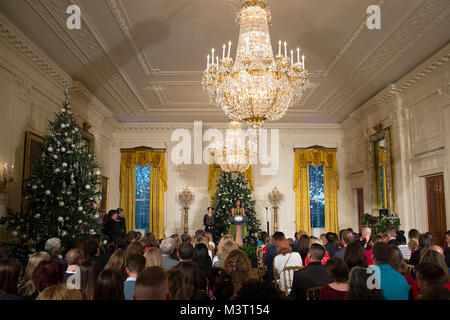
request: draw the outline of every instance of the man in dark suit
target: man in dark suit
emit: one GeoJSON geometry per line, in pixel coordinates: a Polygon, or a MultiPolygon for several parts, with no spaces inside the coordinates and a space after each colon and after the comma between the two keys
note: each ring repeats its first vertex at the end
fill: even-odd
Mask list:
{"type": "Polygon", "coordinates": [[[179,259],[179,263],[177,264],[175,268],[179,268],[183,263],[187,262],[191,262],[194,256],[194,248],[192,244],[190,243],[182,243],[179,248],[177,254],[179,259]]]}
{"type": "Polygon", "coordinates": [[[389,239],[387,244],[392,244],[398,246],[400,245],[398,240],[395,238],[397,238],[397,234],[395,229],[390,229],[386,231],[388,232],[387,233],[388,239],[389,239]]]}
{"type": "Polygon", "coordinates": [[[170,256],[173,252],[175,245],[174,240],[171,238],[167,238],[163,240],[162,239],[160,246],[160,248],[162,252],[162,268],[165,270],[176,267],[179,263],[179,261],[171,258],[170,256]]]}
{"type": "Polygon", "coordinates": [[[277,255],[276,243],[277,241],[285,238],[285,236],[283,232],[275,232],[273,236],[274,242],[267,247],[265,256],[264,257],[264,263],[267,268],[267,272],[264,276],[264,280],[269,281],[274,281],[273,264],[274,259],[277,255]]]}
{"type": "Polygon", "coordinates": [[[325,254],[325,250],[323,246],[319,244],[312,244],[310,248],[307,256],[310,262],[306,267],[295,272],[291,291],[290,296],[293,300],[306,300],[306,290],[313,287],[318,286],[322,286],[326,284],[332,283],[333,281],[326,269],[321,263],[322,260],[325,254]]]}
{"type": "Polygon", "coordinates": [[[122,231],[125,233],[127,232],[126,228],[126,224],[124,214],[124,212],[122,208],[119,208],[116,210],[118,214],[118,217],[122,231]]]}
{"type": "Polygon", "coordinates": [[[349,244],[354,241],[354,236],[352,232],[347,230],[345,230],[342,234],[341,243],[342,241],[343,247],[343,248],[336,252],[335,252],[333,256],[340,258],[343,260],[346,249],[348,245],[349,244]]]}

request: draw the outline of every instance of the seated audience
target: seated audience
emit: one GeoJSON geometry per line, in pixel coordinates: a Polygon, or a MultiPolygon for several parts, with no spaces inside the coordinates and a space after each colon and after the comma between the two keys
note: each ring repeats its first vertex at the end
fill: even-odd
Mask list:
{"type": "Polygon", "coordinates": [[[354,267],[351,271],[349,275],[349,289],[347,297],[348,300],[386,300],[381,289],[377,289],[376,286],[370,287],[367,284],[372,281],[368,278],[372,276],[372,272],[368,268],[360,267],[354,267]]]}
{"type": "Polygon", "coordinates": [[[224,263],[223,267],[225,271],[232,277],[234,289],[234,294],[239,291],[241,287],[244,282],[249,280],[250,278],[251,264],[250,260],[247,256],[242,250],[236,249],[229,253],[224,263]]]}
{"type": "Polygon", "coordinates": [[[150,232],[148,233],[146,233],[142,240],[142,242],[145,248],[145,250],[147,250],[153,247],[159,247],[159,244],[154,233],[150,232]]]}
{"type": "Polygon", "coordinates": [[[166,271],[166,272],[168,280],[169,291],[171,295],[171,299],[176,300],[182,300],[180,297],[184,291],[183,282],[183,275],[181,271],[175,268],[171,268],[166,271]]]}
{"type": "Polygon", "coordinates": [[[450,267],[450,230],[449,230],[445,233],[446,241],[446,246],[444,254],[445,256],[446,263],[449,269],[450,267]]]}
{"type": "MultiPolygon", "coordinates": [[[[311,237],[310,238],[310,246],[315,243],[319,244],[323,246],[323,242],[318,238],[313,236],[311,237]]],[[[330,257],[326,251],[325,250],[325,254],[324,257],[321,262],[324,266],[326,263],[330,258],[330,257]]],[[[306,257],[304,263],[305,267],[306,266],[308,265],[310,261],[309,261],[308,257],[306,257]]]]}
{"type": "Polygon", "coordinates": [[[326,252],[328,252],[329,256],[332,257],[339,249],[339,248],[336,244],[336,243],[338,239],[336,234],[331,232],[329,232],[326,234],[327,242],[325,246],[326,252]]]}
{"type": "Polygon", "coordinates": [[[296,249],[296,250],[300,255],[302,259],[302,261],[306,262],[306,260],[311,243],[310,237],[308,235],[302,234],[299,239],[298,242],[296,249]]]}
{"type": "MultiPolygon", "coordinates": [[[[411,274],[412,273],[408,271],[406,262],[401,251],[399,247],[392,244],[389,246],[391,250],[391,255],[389,265],[396,271],[403,275],[407,281],[409,286],[412,288],[414,285],[414,280],[411,274]]],[[[413,292],[410,292],[410,298],[412,293],[413,292]]]]}
{"type": "Polygon", "coordinates": [[[132,255],[128,257],[127,262],[126,273],[127,271],[128,277],[124,283],[124,294],[125,300],[133,300],[133,294],[134,292],[136,279],[138,275],[146,266],[146,260],[142,254],[135,254],[137,255],[132,255]]]}
{"type": "Polygon", "coordinates": [[[193,258],[194,252],[194,248],[192,244],[187,242],[181,244],[178,251],[178,256],[180,263],[176,266],[177,268],[181,265],[186,262],[191,262],[193,258]]]}
{"type": "Polygon", "coordinates": [[[160,267],[155,266],[153,267],[145,268],[138,276],[136,280],[135,290],[134,295],[135,300],[170,300],[171,298],[169,289],[167,276],[164,270],[160,267]]]}
{"type": "Polygon", "coordinates": [[[283,293],[279,290],[270,282],[263,281],[263,282],[254,279],[250,279],[252,280],[247,281],[242,284],[241,289],[237,293],[234,300],[241,301],[275,301],[283,299],[283,293]]]}
{"type": "Polygon", "coordinates": [[[191,238],[189,234],[184,233],[184,234],[181,235],[181,242],[184,243],[189,243],[191,242],[191,238]]]}
{"type": "Polygon", "coordinates": [[[368,266],[366,255],[364,251],[364,250],[360,244],[360,242],[353,242],[349,244],[348,244],[345,251],[344,255],[344,259],[343,259],[349,271],[350,270],[356,266],[363,267],[367,268],[368,266]]]}
{"type": "Polygon", "coordinates": [[[94,259],[86,260],[81,264],[80,269],[80,289],[82,293],[84,300],[94,300],[94,291],[97,279],[101,271],[100,266],[98,261],[94,259]]]}
{"type": "Polygon", "coordinates": [[[50,257],[48,253],[44,251],[40,251],[42,252],[37,252],[31,255],[26,266],[25,272],[18,289],[18,293],[23,299],[28,300],[34,300],[38,296],[38,292],[36,290],[33,280],[32,275],[34,270],[41,261],[51,261],[50,257]]]}
{"type": "MultiPolygon", "coordinates": [[[[80,270],[80,266],[83,261],[83,258],[82,251],[78,249],[72,249],[67,252],[65,258],[66,262],[68,266],[66,271],[64,275],[63,282],[66,283],[71,276],[76,274],[80,270]]],[[[73,288],[79,289],[76,284],[74,277],[73,278],[71,282],[71,287],[68,288],[70,289],[75,289],[73,288]]]]}
{"type": "Polygon", "coordinates": [[[122,250],[118,249],[116,249],[108,261],[104,269],[105,270],[111,269],[116,271],[120,274],[122,278],[122,283],[127,277],[126,269],[127,261],[126,252],[122,250]]]}
{"type": "Polygon", "coordinates": [[[380,283],[383,294],[387,300],[408,300],[410,288],[407,281],[403,275],[393,269],[390,265],[390,261],[392,254],[391,248],[387,244],[380,242],[374,243],[372,254],[372,259],[374,263],[379,269],[379,274],[375,273],[379,278],[380,283]]]}
{"type": "Polygon", "coordinates": [[[210,257],[208,253],[208,247],[203,243],[198,243],[194,248],[194,256],[192,260],[197,265],[200,289],[206,291],[207,284],[206,277],[210,270],[212,266],[212,262],[210,257]]]}
{"type": "MultiPolygon", "coordinates": [[[[292,252],[292,249],[287,239],[282,239],[277,242],[277,251],[278,255],[274,259],[273,265],[275,278],[279,278],[279,286],[280,290],[285,291],[285,283],[287,280],[285,277],[285,273],[284,271],[286,267],[296,266],[300,267],[304,265],[298,252],[292,252]]],[[[290,277],[291,281],[288,285],[291,287],[294,272],[290,270],[290,277]]]]}
{"type": "Polygon", "coordinates": [[[408,246],[411,251],[411,255],[414,251],[418,250],[419,243],[419,239],[420,233],[417,229],[411,229],[408,233],[408,246]]]}
{"type": "Polygon", "coordinates": [[[157,266],[158,267],[162,267],[163,259],[162,251],[160,248],[156,247],[152,247],[145,251],[144,256],[146,260],[146,263],[145,268],[157,266]]]}
{"type": "Polygon", "coordinates": [[[319,244],[312,244],[310,248],[307,256],[310,261],[309,265],[304,268],[299,270],[294,273],[294,278],[291,292],[290,296],[296,300],[306,300],[306,295],[305,293],[307,289],[317,286],[322,286],[333,282],[333,280],[330,276],[326,269],[321,263],[322,260],[325,254],[325,248],[319,244]]]}
{"type": "Polygon", "coordinates": [[[36,300],[83,300],[83,295],[79,289],[69,289],[66,284],[61,284],[53,285],[48,287],[39,294],[36,300]]]}
{"type": "Polygon", "coordinates": [[[227,273],[226,273],[224,269],[219,267],[213,267],[210,271],[208,275],[208,298],[211,300],[224,301],[228,301],[233,297],[234,291],[233,278],[227,273]]]}
{"type": "Polygon", "coordinates": [[[127,246],[126,251],[127,258],[128,257],[132,255],[142,255],[144,252],[144,248],[141,242],[132,242],[127,246]]]}
{"type": "Polygon", "coordinates": [[[342,233],[341,242],[343,247],[333,255],[339,258],[344,259],[345,252],[347,247],[350,243],[354,241],[354,237],[353,232],[351,232],[348,230],[344,230],[342,233]]]}
{"type": "Polygon", "coordinates": [[[429,247],[433,244],[433,240],[432,235],[428,233],[424,233],[419,235],[419,242],[418,249],[412,253],[409,262],[409,264],[416,266],[419,262],[421,254],[421,251],[429,247]]]}
{"type": "MultiPolygon", "coordinates": [[[[334,257],[329,259],[325,265],[325,267],[330,276],[333,280],[333,282],[325,285],[322,287],[319,298],[321,300],[345,300],[349,289],[348,280],[349,276],[347,267],[343,260],[336,257],[334,257]]],[[[361,244],[355,243],[359,246],[361,244]]]]}
{"type": "Polygon", "coordinates": [[[105,269],[98,276],[94,290],[94,300],[124,300],[124,291],[123,284],[124,284],[122,275],[118,271],[114,269],[105,269]]]}
{"type": "Polygon", "coordinates": [[[162,254],[162,263],[161,267],[165,270],[167,270],[175,267],[178,265],[179,261],[171,258],[171,256],[175,249],[175,240],[172,238],[167,238],[162,240],[160,247],[162,254]]]}
{"type": "MultiPolygon", "coordinates": [[[[435,295],[436,288],[440,288],[442,292],[445,288],[449,293],[449,289],[446,286],[448,279],[448,277],[439,265],[432,263],[425,263],[420,263],[416,266],[416,270],[417,280],[419,290],[419,294],[421,294],[423,299],[427,300],[430,299],[430,295],[435,295]]],[[[447,293],[447,301],[449,296],[447,293]]]]}
{"type": "Polygon", "coordinates": [[[397,239],[397,233],[395,229],[388,229],[387,232],[388,241],[387,244],[393,244],[397,246],[399,245],[399,243],[397,239]]]}
{"type": "Polygon", "coordinates": [[[326,239],[326,234],[324,233],[322,233],[319,238],[320,238],[320,241],[321,239],[323,245],[325,246],[328,242],[327,237],[326,239]]]}
{"type": "Polygon", "coordinates": [[[213,259],[213,266],[216,267],[222,267],[225,260],[228,254],[232,251],[238,249],[238,246],[234,240],[223,237],[219,242],[217,253],[217,254],[213,259]]]}
{"type": "Polygon", "coordinates": [[[180,270],[183,275],[182,291],[178,297],[179,300],[208,300],[206,293],[201,290],[200,285],[198,279],[198,271],[197,266],[194,262],[190,261],[184,261],[178,266],[178,270],[180,270]]]}
{"type": "MultiPolygon", "coordinates": [[[[267,268],[267,272],[264,276],[265,281],[273,281],[274,279],[273,266],[274,257],[275,258],[277,254],[276,242],[280,240],[285,238],[285,237],[284,233],[280,232],[274,232],[273,237],[274,243],[270,244],[267,248],[266,253],[264,259],[264,263],[267,268]]],[[[236,291],[240,289],[236,288],[235,288],[236,291]]]]}
{"type": "Polygon", "coordinates": [[[21,263],[18,259],[12,258],[7,258],[0,260],[0,300],[20,300],[18,292],[18,287],[23,268],[21,263]]]}
{"type": "Polygon", "coordinates": [[[368,265],[369,266],[375,265],[374,264],[372,260],[372,249],[374,244],[378,242],[384,242],[384,238],[380,235],[378,234],[371,236],[371,240],[369,245],[369,249],[366,249],[365,252],[366,257],[368,265]]]}
{"type": "Polygon", "coordinates": [[[267,248],[267,243],[268,235],[266,231],[262,231],[259,235],[257,245],[257,250],[256,252],[258,261],[264,261],[261,259],[263,259],[265,252],[264,248],[268,249],[267,248]]]}
{"type": "Polygon", "coordinates": [[[411,255],[411,251],[406,243],[406,238],[404,235],[404,231],[399,231],[397,235],[397,240],[399,244],[398,247],[400,250],[404,259],[409,260],[411,255]]]}
{"type": "Polygon", "coordinates": [[[62,263],[52,260],[48,261],[41,261],[36,267],[33,272],[32,277],[36,290],[39,293],[43,291],[46,288],[53,285],[59,284],[63,282],[64,272],[64,267],[62,263]]]}
{"type": "Polygon", "coordinates": [[[129,231],[126,236],[128,243],[130,243],[130,244],[138,241],[138,238],[140,234],[140,232],[134,231],[129,231]]]}
{"type": "Polygon", "coordinates": [[[61,244],[61,240],[58,238],[52,238],[47,240],[44,246],[44,250],[50,255],[51,259],[64,264],[62,256],[60,254],[62,249],[61,244]]]}
{"type": "Polygon", "coordinates": [[[360,242],[360,243],[364,250],[370,249],[371,246],[370,239],[371,241],[372,231],[370,227],[364,227],[362,230],[361,235],[362,239],[360,242]]]}

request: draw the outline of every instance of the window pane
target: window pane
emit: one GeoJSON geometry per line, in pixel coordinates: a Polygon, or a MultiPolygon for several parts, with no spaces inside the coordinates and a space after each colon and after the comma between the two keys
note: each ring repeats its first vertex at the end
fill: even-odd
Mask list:
{"type": "Polygon", "coordinates": [[[324,191],[323,170],[323,166],[317,167],[309,165],[309,176],[310,198],[311,228],[325,228],[325,200],[324,191]]]}
{"type": "Polygon", "coordinates": [[[140,230],[149,230],[149,212],[150,190],[150,166],[143,166],[145,167],[136,166],[136,183],[135,206],[135,229],[140,230]]]}

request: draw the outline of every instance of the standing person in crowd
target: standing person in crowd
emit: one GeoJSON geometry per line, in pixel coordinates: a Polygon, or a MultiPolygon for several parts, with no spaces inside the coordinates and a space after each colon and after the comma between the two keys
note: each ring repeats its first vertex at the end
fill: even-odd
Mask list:
{"type": "Polygon", "coordinates": [[[80,289],[82,293],[84,300],[94,300],[94,292],[97,279],[101,271],[98,260],[91,260],[86,260],[81,264],[80,269],[80,289]]]}
{"type": "Polygon", "coordinates": [[[210,257],[208,253],[208,247],[203,243],[198,243],[194,248],[194,256],[192,260],[197,265],[200,289],[206,292],[207,284],[206,277],[210,271],[212,266],[212,262],[210,257]]]}
{"type": "Polygon", "coordinates": [[[323,246],[319,244],[312,244],[310,248],[307,256],[310,261],[309,265],[304,268],[299,270],[294,273],[294,278],[291,292],[290,297],[295,300],[306,300],[306,290],[313,287],[318,286],[322,286],[333,282],[333,280],[330,276],[326,269],[321,262],[325,254],[325,250],[323,246]]]}
{"type": "Polygon", "coordinates": [[[63,282],[64,272],[64,267],[62,263],[52,260],[48,261],[41,261],[34,270],[32,277],[36,290],[39,293],[43,291],[46,288],[52,285],[58,284],[63,282]]]}
{"type": "Polygon", "coordinates": [[[392,228],[387,230],[388,242],[387,244],[393,244],[397,246],[399,245],[399,243],[397,239],[397,233],[395,229],[392,228]]]}
{"type": "Polygon", "coordinates": [[[348,244],[345,251],[344,256],[344,261],[349,271],[350,270],[354,267],[358,266],[367,268],[368,266],[367,259],[364,250],[361,246],[359,242],[353,242],[349,244],[348,244]]]}
{"type": "Polygon", "coordinates": [[[375,264],[379,269],[379,274],[378,274],[381,287],[383,294],[387,300],[408,300],[410,288],[407,281],[403,275],[393,269],[390,265],[390,261],[392,254],[390,247],[386,244],[381,242],[374,243],[372,254],[373,258],[372,259],[375,264]]]}
{"type": "Polygon", "coordinates": [[[18,294],[26,300],[34,300],[38,296],[38,292],[37,292],[33,281],[32,276],[34,270],[41,261],[50,261],[50,255],[44,251],[40,251],[42,252],[37,252],[31,255],[26,266],[25,272],[18,289],[18,294]]]}
{"type": "Polygon", "coordinates": [[[0,300],[20,300],[18,292],[18,287],[23,268],[19,260],[14,258],[8,258],[0,260],[0,300]]]}
{"type": "Polygon", "coordinates": [[[372,231],[370,227],[363,227],[361,234],[362,238],[362,239],[360,242],[360,243],[364,250],[370,249],[370,242],[372,234],[372,231]]]}
{"type": "Polygon", "coordinates": [[[325,267],[334,282],[324,285],[321,290],[319,298],[321,300],[344,300],[346,299],[349,288],[348,282],[349,276],[348,268],[342,259],[336,257],[332,257],[326,262],[325,267]]]}
{"type": "Polygon", "coordinates": [[[251,263],[250,260],[244,252],[238,249],[229,253],[226,259],[223,267],[226,272],[231,275],[233,280],[234,292],[235,295],[238,292],[244,282],[249,280],[250,278],[251,263]]]}
{"type": "Polygon", "coordinates": [[[174,239],[170,238],[165,238],[167,239],[163,239],[160,245],[160,247],[162,254],[162,263],[161,267],[165,270],[167,270],[175,267],[178,265],[179,261],[171,258],[172,253],[175,249],[175,243],[174,239]]]}
{"type": "Polygon", "coordinates": [[[338,239],[336,234],[332,232],[327,232],[329,233],[326,233],[327,242],[325,246],[326,252],[328,252],[329,256],[332,257],[335,253],[335,252],[339,251],[339,247],[337,247],[336,243],[338,239]]]}
{"type": "Polygon", "coordinates": [[[153,247],[146,251],[145,250],[144,256],[146,260],[146,261],[145,267],[151,267],[155,266],[162,267],[163,259],[162,251],[161,249],[156,247],[153,247]]]}
{"type": "Polygon", "coordinates": [[[265,281],[274,281],[273,264],[274,259],[277,255],[277,249],[276,245],[277,241],[284,239],[285,237],[284,233],[280,232],[276,232],[273,234],[273,238],[274,242],[267,247],[266,253],[264,259],[264,263],[267,268],[267,272],[264,276],[265,281]]]}
{"type": "Polygon", "coordinates": [[[136,278],[141,271],[144,270],[146,264],[146,260],[143,255],[134,254],[128,257],[127,260],[127,265],[126,270],[128,277],[124,283],[124,294],[125,300],[133,300],[133,294],[134,294],[136,278]]]}
{"type": "Polygon", "coordinates": [[[431,234],[429,233],[419,234],[419,245],[417,250],[412,253],[409,262],[409,264],[416,266],[419,262],[421,256],[421,252],[426,249],[433,245],[433,239],[431,234]]]}
{"type": "Polygon", "coordinates": [[[386,300],[386,298],[384,297],[382,289],[375,288],[370,288],[367,284],[371,280],[368,278],[372,276],[371,272],[366,268],[362,267],[354,267],[351,271],[349,275],[349,289],[347,297],[347,300],[357,300],[361,301],[368,300],[386,300]]]}
{"type": "Polygon", "coordinates": [[[341,240],[343,248],[341,249],[333,255],[339,258],[344,259],[345,252],[347,247],[350,243],[354,241],[354,237],[353,232],[352,232],[348,230],[343,230],[341,240]]]}
{"type": "Polygon", "coordinates": [[[106,223],[106,233],[108,237],[111,242],[116,242],[116,239],[120,236],[126,234],[122,231],[122,227],[116,210],[109,210],[108,215],[106,223]]]}
{"type": "Polygon", "coordinates": [[[215,233],[214,230],[214,214],[213,209],[212,207],[208,207],[207,210],[207,214],[205,214],[203,219],[204,231],[212,234],[213,236],[213,238],[215,233]]]}
{"type": "MultiPolygon", "coordinates": [[[[287,239],[282,239],[277,242],[277,251],[278,255],[274,259],[273,267],[276,279],[279,278],[279,287],[281,291],[285,291],[285,283],[288,279],[285,279],[285,273],[284,271],[286,267],[296,266],[300,267],[304,265],[303,264],[300,254],[297,252],[292,252],[292,249],[287,239]]],[[[289,279],[293,279],[294,273],[293,271],[289,271],[290,275],[289,279]]],[[[290,288],[292,286],[292,282],[288,284],[290,288]]]]}
{"type": "Polygon", "coordinates": [[[210,300],[224,301],[228,301],[233,297],[234,291],[233,278],[227,273],[226,273],[224,269],[219,267],[213,267],[210,271],[208,275],[208,291],[207,293],[210,300]]]}
{"type": "Polygon", "coordinates": [[[113,269],[105,269],[99,274],[94,290],[94,300],[124,300],[124,291],[123,284],[124,284],[122,275],[117,271],[113,269]]]}
{"type": "Polygon", "coordinates": [[[125,214],[123,209],[121,208],[117,208],[116,210],[118,214],[118,221],[119,219],[121,229],[123,233],[127,233],[126,224],[125,214]]]}

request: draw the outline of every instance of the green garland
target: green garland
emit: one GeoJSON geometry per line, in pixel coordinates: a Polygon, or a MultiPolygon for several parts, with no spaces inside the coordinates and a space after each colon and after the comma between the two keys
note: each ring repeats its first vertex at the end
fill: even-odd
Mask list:
{"type": "Polygon", "coordinates": [[[373,218],[374,217],[367,213],[362,217],[362,223],[363,225],[371,228],[373,234],[386,231],[389,223],[391,223],[394,229],[398,230],[401,224],[400,219],[395,213],[391,213],[376,220],[378,221],[374,222],[373,223],[373,218]]]}

